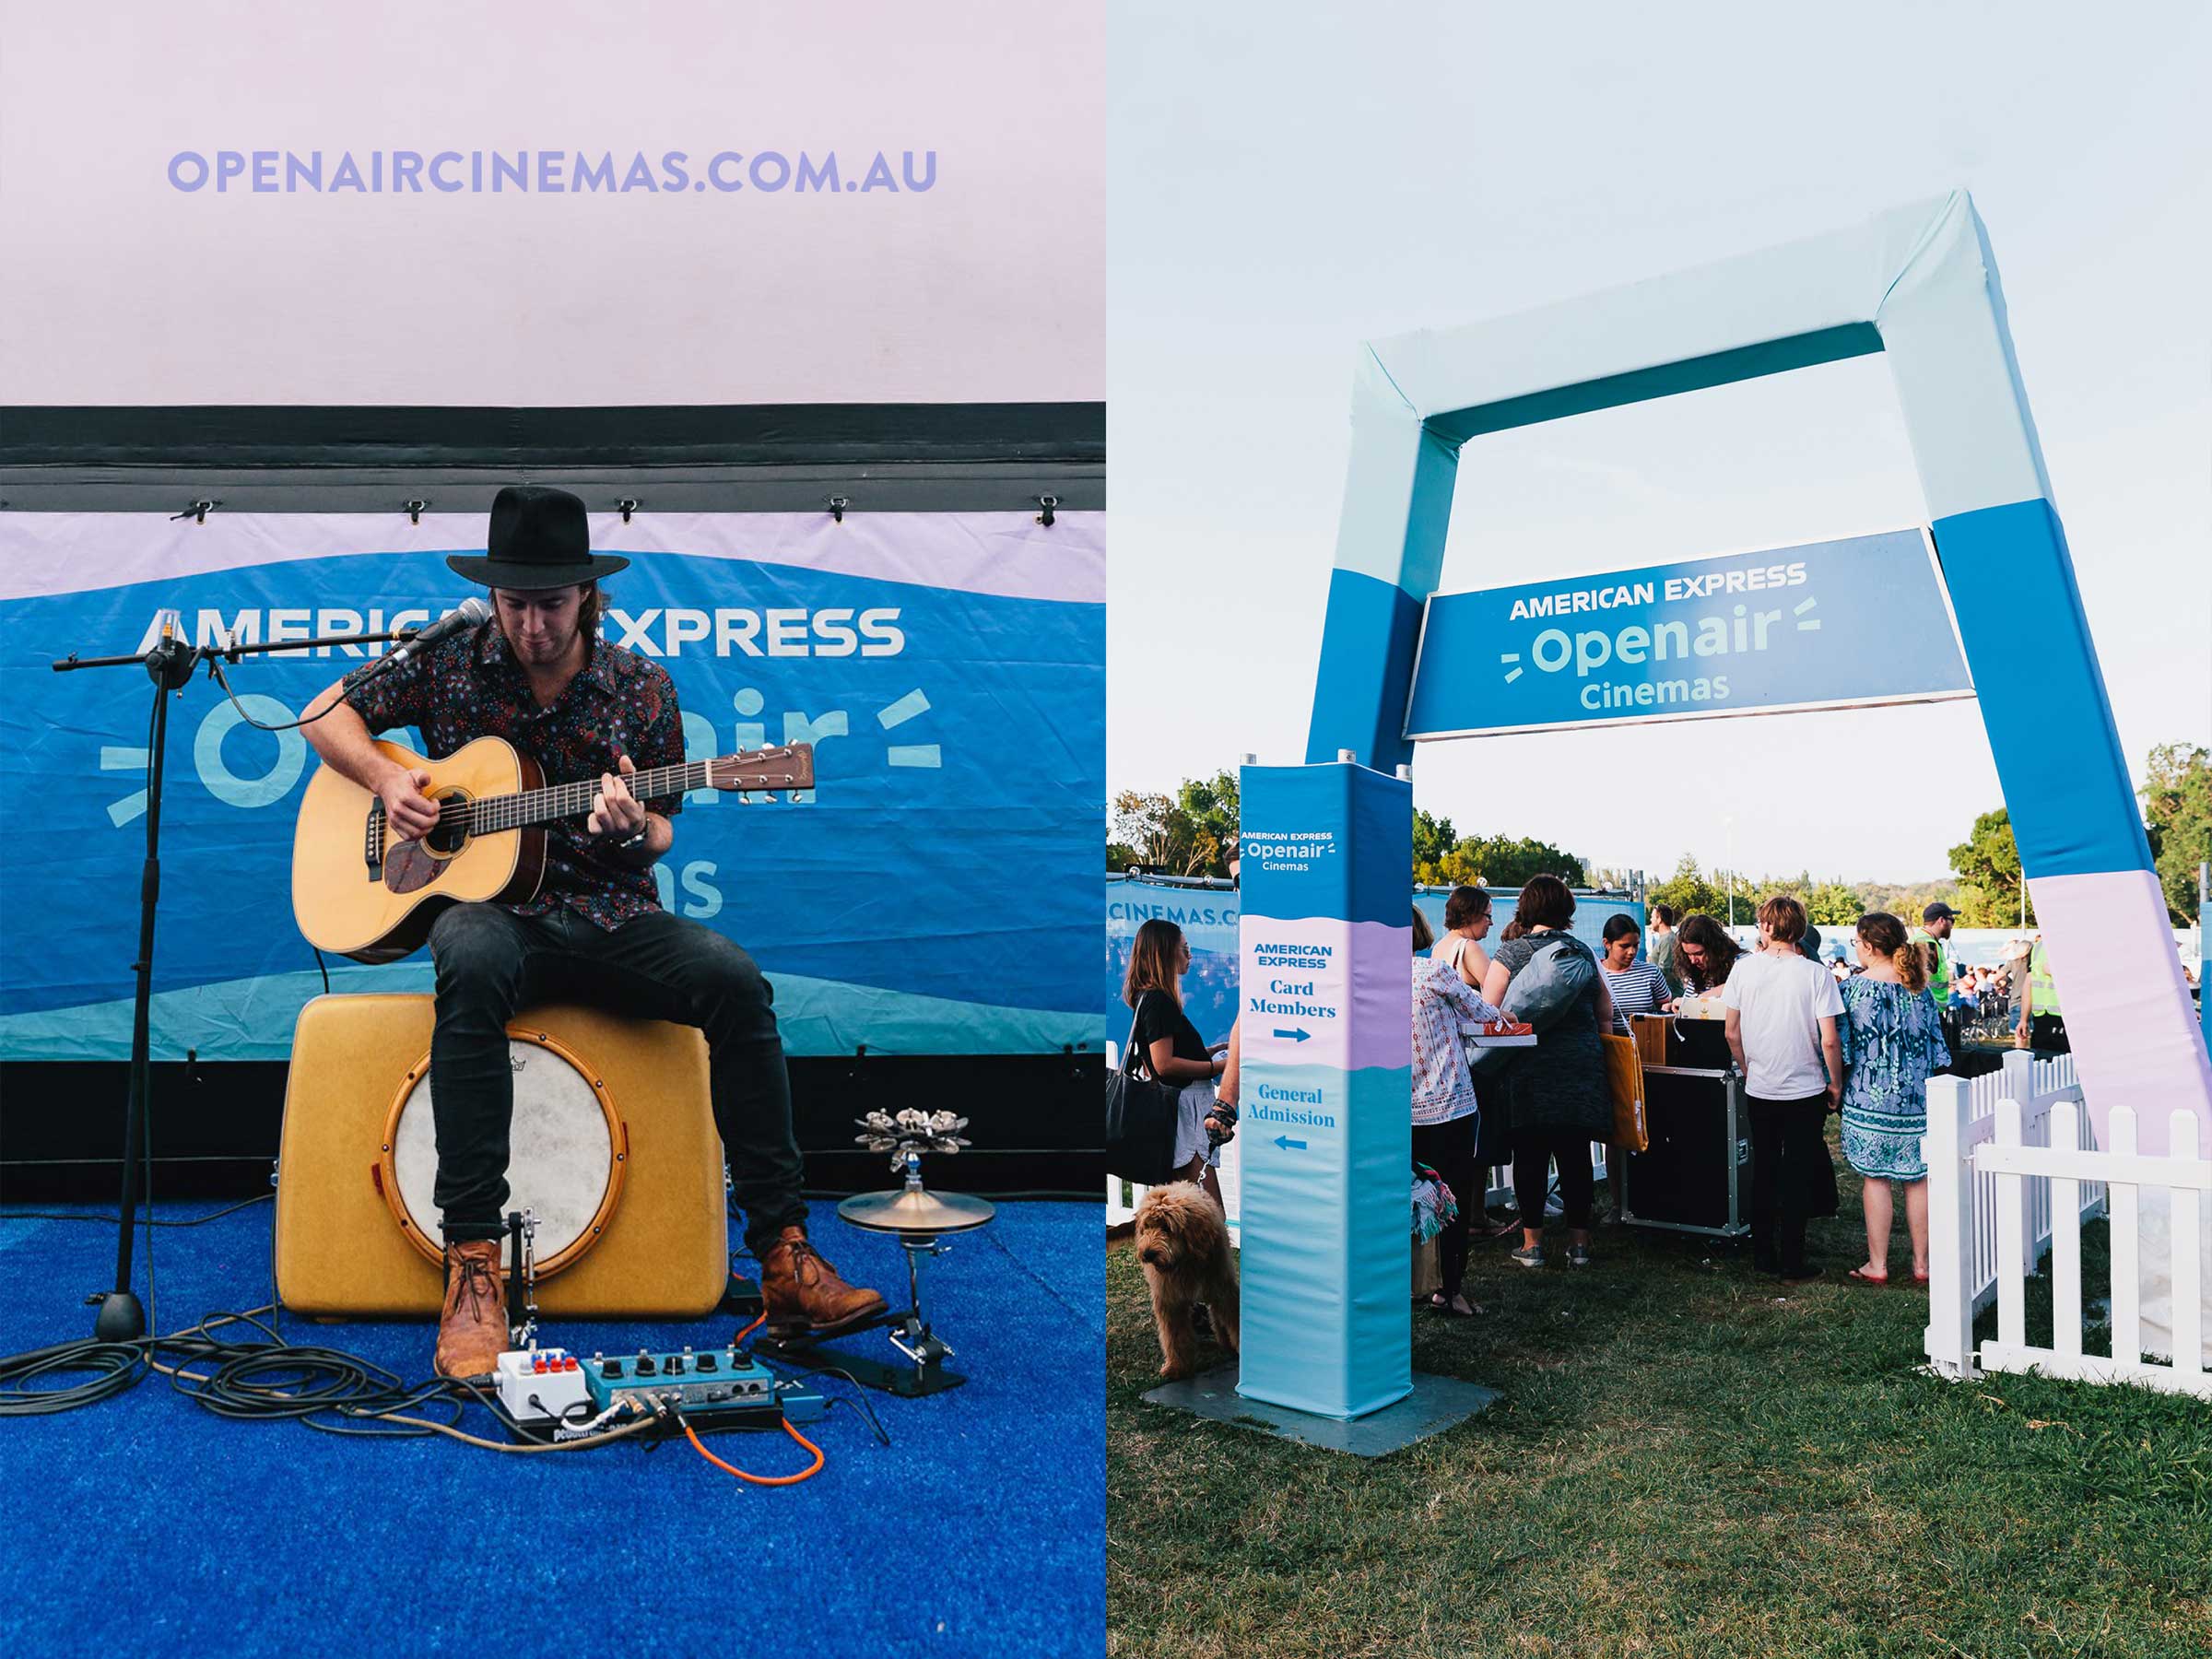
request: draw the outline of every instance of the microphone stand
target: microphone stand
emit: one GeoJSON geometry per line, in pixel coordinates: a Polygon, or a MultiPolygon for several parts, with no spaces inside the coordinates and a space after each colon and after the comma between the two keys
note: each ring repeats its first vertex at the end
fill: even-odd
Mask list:
{"type": "Polygon", "coordinates": [[[140,882],[140,922],[127,1100],[116,1275],[113,1288],[87,1299],[99,1304],[94,1337],[102,1342],[125,1343],[146,1335],[145,1311],[131,1288],[135,1212],[140,1200],[142,1166],[151,1159],[147,1147],[147,1112],[150,1077],[150,1005],[156,912],[159,891],[159,840],[163,790],[169,693],[181,693],[201,662],[220,658],[235,664],[245,654],[413,638],[420,629],[408,629],[217,647],[189,645],[171,633],[143,654],[82,658],[74,654],[52,663],[53,671],[142,665],[154,684],[147,810],[146,851],[140,882]]]}

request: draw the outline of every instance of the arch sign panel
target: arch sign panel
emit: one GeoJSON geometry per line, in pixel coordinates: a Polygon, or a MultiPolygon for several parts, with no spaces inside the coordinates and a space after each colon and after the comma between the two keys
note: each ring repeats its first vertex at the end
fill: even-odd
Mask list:
{"type": "MultiPolygon", "coordinates": [[[[1490,322],[1381,339],[1363,347],[1354,382],[1351,452],[1305,759],[1393,773],[1429,718],[1415,679],[1423,617],[1438,586],[1461,446],[1484,434],[1879,351],[1891,368],[1969,676],[1980,705],[2033,899],[2063,994],[2077,1071],[2098,1134],[2112,1102],[2136,1102],[2159,1155],[2171,1110],[2194,1111],[2201,1149],[2212,1121],[2212,1067],[2193,1013],[2015,357],[1989,239],[1969,196],[1960,192],[1889,211],[1862,226],[1490,322]]],[[[1321,1221],[1269,1168],[1293,1153],[1254,1135],[1244,1145],[1245,1374],[1271,1371],[1267,1345],[1343,1326],[1323,1309],[1406,1300],[1405,1159],[1348,1159],[1341,1227],[1394,1230],[1340,1241],[1326,1275],[1265,1241],[1311,1233],[1321,1221]],[[1343,1275],[1369,1260],[1395,1264],[1355,1286],[1343,1275]],[[1388,1185],[1388,1204],[1365,1190],[1368,1179],[1388,1185]]],[[[1411,1335],[1403,1316],[1386,1322],[1390,1355],[1366,1355],[1357,1371],[1306,1339],[1307,1409],[1344,1417],[1376,1408],[1362,1378],[1395,1374],[1411,1335]]],[[[1566,660],[1520,679],[1563,687],[1619,666],[1621,637],[1601,613],[1570,613],[1566,660]]],[[[1440,732],[1571,723],[1513,714],[1500,676],[1470,706],[1436,714],[1440,732]]],[[[1407,1121],[1407,1097],[1351,1089],[1348,1077],[1334,1084],[1347,1109],[1407,1121]]],[[[1254,813],[1269,789],[1247,792],[1245,838],[1312,828],[1254,813]]],[[[1630,704],[1567,712],[1648,718],[1629,677],[1630,704]]],[[[1347,909],[1300,922],[1367,920],[1347,909]]],[[[1339,855],[1358,862],[1365,849],[1339,840],[1339,855]]],[[[1861,700],[1895,700],[1895,683],[1861,700]]],[[[1298,908],[1328,901],[1317,887],[1298,908]]],[[[1360,1340],[1385,1340],[1380,1321],[1360,1340]]]]}
{"type": "Polygon", "coordinates": [[[1806,546],[1691,560],[1574,579],[1429,598],[1404,734],[1415,740],[1971,697],[1973,686],[1950,621],[1932,548],[1922,531],[1907,530],[1806,546]]]}

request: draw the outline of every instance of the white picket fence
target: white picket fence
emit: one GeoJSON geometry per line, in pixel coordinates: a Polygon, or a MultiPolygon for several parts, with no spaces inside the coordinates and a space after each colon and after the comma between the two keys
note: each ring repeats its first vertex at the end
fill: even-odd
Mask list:
{"type": "Polygon", "coordinates": [[[2024,1053],[2006,1056],[2004,1071],[1971,1080],[1931,1078],[1924,1153],[1929,1170],[1931,1284],[1924,1348],[1934,1371],[1958,1380],[1990,1371],[2026,1371],[2089,1382],[2124,1381],[2212,1399],[2212,1377],[2202,1366],[2200,1239],[2212,1182],[2212,1164],[2198,1154],[2196,1118],[2185,1111],[2172,1114],[2172,1155],[2156,1159],[2136,1154],[2136,1113],[2115,1105],[2108,1116],[2110,1148],[2097,1148],[2069,1057],[2037,1063],[2024,1053]],[[2140,1300],[2138,1229],[2145,1186],[2171,1194],[2173,1364],[2145,1362],[2140,1300]],[[2110,1356],[2084,1352],[2081,1223],[2109,1209],[2112,1266],[2110,1356]],[[2026,1279],[2037,1272],[2047,1247],[2050,1259],[2053,1329],[2049,1347],[2030,1345],[2026,1337],[2026,1279]],[[1994,1300],[1997,1308],[1997,1335],[1975,1348],[1974,1318],[1994,1300]]]}

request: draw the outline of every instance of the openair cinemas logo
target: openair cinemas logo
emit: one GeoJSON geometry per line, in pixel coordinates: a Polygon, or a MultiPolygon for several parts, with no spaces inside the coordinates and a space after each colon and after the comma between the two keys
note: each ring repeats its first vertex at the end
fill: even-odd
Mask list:
{"type": "Polygon", "coordinates": [[[547,149],[437,151],[376,148],[364,151],[250,149],[180,150],[168,159],[166,175],[170,187],[182,194],[572,195],[645,194],[873,195],[925,194],[937,183],[937,156],[934,150],[868,153],[720,149],[695,168],[691,152],[547,149]]]}

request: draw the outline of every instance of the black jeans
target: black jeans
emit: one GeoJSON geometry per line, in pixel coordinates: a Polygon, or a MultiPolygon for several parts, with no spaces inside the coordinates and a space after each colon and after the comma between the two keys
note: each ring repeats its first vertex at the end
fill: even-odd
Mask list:
{"type": "Polygon", "coordinates": [[[1745,1096],[1753,1155],[1751,1225],[1754,1265],[1793,1276],[1806,1266],[1806,1243],[1808,1217],[1818,1205],[1818,1178],[1812,1169],[1816,1157],[1822,1167],[1828,1164],[1825,1138],[1828,1099],[1826,1092],[1804,1100],[1784,1101],[1745,1096]]]}
{"type": "Polygon", "coordinates": [[[747,953],[714,930],[664,912],[650,912],[609,931],[566,909],[527,918],[493,903],[452,906],[436,920],[429,937],[437,982],[431,1069],[439,1169],[434,1192],[448,1241],[501,1235],[513,1095],[504,1024],[525,1006],[564,999],[700,1028],[709,1041],[712,1109],[752,1250],[761,1253],[783,1226],[805,1221],[800,1157],[793,1134],[788,1077],[768,982],[747,953]]]}
{"type": "Polygon", "coordinates": [[[1412,1157],[1436,1170],[1452,1191],[1458,1206],[1456,1219],[1442,1230],[1438,1240],[1442,1290],[1447,1301],[1459,1294],[1463,1283],[1471,1218],[1484,1214],[1485,1182],[1476,1159],[1477,1117],[1472,1114],[1442,1124],[1412,1126],[1412,1157]]]}
{"type": "Polygon", "coordinates": [[[1595,1181],[1590,1152],[1593,1132],[1580,1129],[1515,1128],[1512,1135],[1514,1194],[1523,1228],[1540,1231],[1545,1225],[1545,1208],[1549,1185],[1548,1167],[1556,1159],[1563,1209],[1562,1223],[1570,1229],[1587,1230],[1591,1224],[1595,1181]]]}

